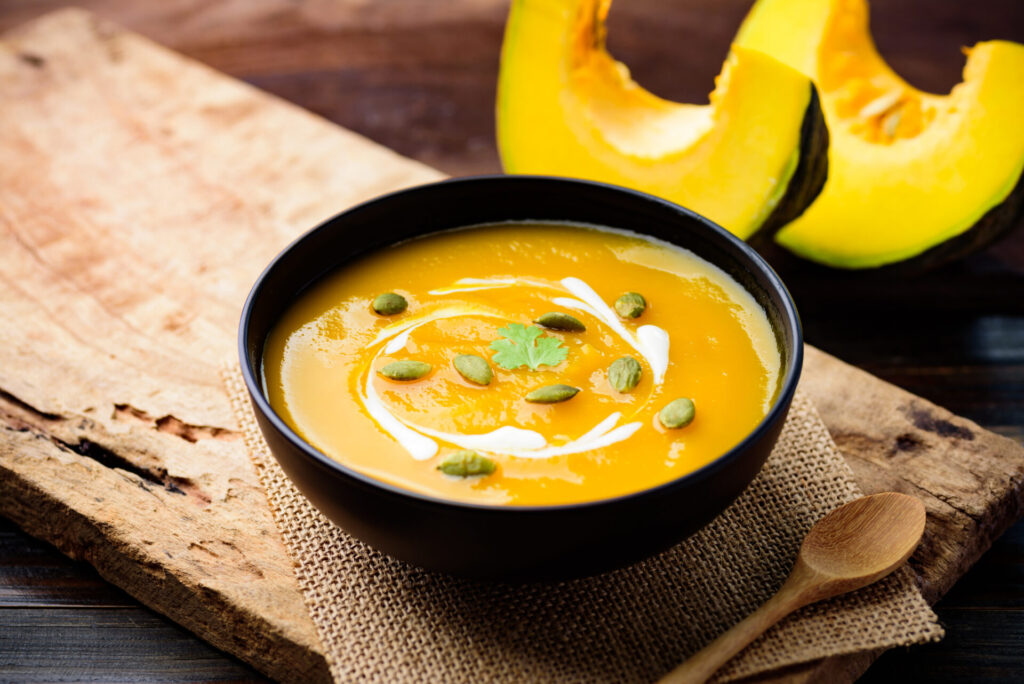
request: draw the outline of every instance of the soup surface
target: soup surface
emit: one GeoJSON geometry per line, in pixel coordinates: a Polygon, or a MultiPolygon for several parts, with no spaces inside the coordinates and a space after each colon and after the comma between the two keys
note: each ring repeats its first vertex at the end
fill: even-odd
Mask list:
{"type": "Polygon", "coordinates": [[[600,499],[636,492],[671,480],[704,466],[739,442],[765,415],[777,392],[781,358],[767,316],[751,295],[723,271],[686,250],[624,232],[570,225],[498,224],[430,235],[374,253],[330,275],[296,299],[269,335],[264,356],[264,387],[272,407],[297,433],[329,457],[377,479],[436,497],[482,503],[526,505],[562,504],[600,499]],[[374,299],[382,293],[396,293],[408,304],[401,312],[383,316],[374,310],[374,299]],[[623,316],[616,304],[623,293],[639,293],[646,303],[623,316]],[[586,330],[551,329],[535,322],[548,313],[562,314],[552,324],[565,328],[568,314],[586,330]],[[453,363],[463,354],[480,357],[469,365],[469,380],[453,363]],[[661,411],[680,397],[692,401],[693,419],[679,413],[680,403],[661,411]],[[553,385],[568,386],[540,393],[552,404],[526,400],[530,392],[553,385]]]}

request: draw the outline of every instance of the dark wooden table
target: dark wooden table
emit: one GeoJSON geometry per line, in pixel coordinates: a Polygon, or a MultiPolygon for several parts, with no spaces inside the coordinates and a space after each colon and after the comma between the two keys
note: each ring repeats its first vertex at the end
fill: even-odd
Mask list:
{"type": "MultiPolygon", "coordinates": [[[[455,175],[499,171],[493,128],[493,102],[499,47],[507,3],[501,0],[262,0],[258,2],[184,0],[138,3],[131,0],[83,0],[80,4],[191,56],[292,101],[406,154],[455,175]]],[[[1024,441],[1024,225],[983,253],[913,280],[896,281],[824,272],[773,251],[768,255],[793,290],[803,316],[808,342],[1018,441],[1024,441]]],[[[0,681],[259,681],[257,672],[208,646],[100,579],[88,566],[72,562],[0,518],[0,681]]],[[[887,653],[870,669],[864,681],[1007,682],[1024,680],[1024,523],[1018,523],[936,607],[948,633],[943,643],[887,653]]],[[[632,68],[636,78],[661,96],[703,102],[748,0],[619,0],[611,14],[609,46],[632,68]]],[[[919,88],[945,93],[959,78],[962,45],[997,37],[1024,42],[1024,3],[1019,0],[876,0],[872,23],[880,49],[899,72],[919,88]]],[[[0,31],[66,4],[64,0],[0,0],[0,31]]]]}

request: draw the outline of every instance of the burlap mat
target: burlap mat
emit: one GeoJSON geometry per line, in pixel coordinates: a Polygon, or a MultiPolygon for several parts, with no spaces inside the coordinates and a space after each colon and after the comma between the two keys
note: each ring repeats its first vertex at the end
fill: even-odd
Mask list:
{"type": "MultiPolygon", "coordinates": [[[[378,553],[332,525],[295,489],[266,449],[237,369],[224,370],[233,405],[287,547],[293,555],[297,577],[335,680],[397,682],[653,681],[756,608],[779,587],[789,571],[805,532],[824,514],[861,494],[812,404],[798,394],[778,444],[761,473],[735,503],[705,529],[669,551],[634,566],[597,577],[562,583],[518,586],[467,581],[419,569],[378,553]]],[[[829,656],[939,640],[944,632],[920,594],[911,571],[906,567],[872,587],[802,610],[780,623],[719,672],[716,681],[725,681],[829,656]]]]}

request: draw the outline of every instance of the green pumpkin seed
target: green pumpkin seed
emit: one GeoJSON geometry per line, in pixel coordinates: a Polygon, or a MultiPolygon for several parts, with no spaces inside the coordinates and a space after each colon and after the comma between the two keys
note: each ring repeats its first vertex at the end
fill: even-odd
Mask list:
{"type": "Polygon", "coordinates": [[[627,393],[634,389],[639,383],[642,373],[642,368],[639,362],[635,358],[628,356],[624,356],[614,361],[608,369],[607,375],[610,385],[618,392],[623,393],[627,393]]]}
{"type": "Polygon", "coordinates": [[[471,383],[485,386],[490,384],[493,379],[493,371],[485,359],[477,355],[463,354],[455,357],[453,361],[454,366],[461,376],[471,383]]]}
{"type": "Polygon", "coordinates": [[[659,413],[659,420],[665,428],[672,429],[676,429],[684,427],[690,424],[694,418],[695,414],[695,407],[693,401],[688,398],[680,398],[674,400],[665,406],[659,413]]]}
{"type": "Polygon", "coordinates": [[[542,315],[537,319],[534,322],[546,328],[555,330],[571,332],[582,332],[586,330],[585,325],[578,319],[570,314],[559,312],[550,312],[542,315]]]}
{"type": "Polygon", "coordinates": [[[378,314],[384,316],[389,316],[398,314],[404,312],[408,306],[407,300],[402,296],[398,294],[389,292],[378,295],[372,302],[372,308],[378,314]]]}
{"type": "Polygon", "coordinates": [[[496,469],[496,464],[489,458],[482,456],[471,450],[463,450],[447,455],[436,468],[447,475],[462,477],[477,475],[491,475],[496,469]]]}
{"type": "Polygon", "coordinates": [[[579,393],[580,389],[572,386],[561,384],[556,384],[539,388],[527,394],[525,398],[527,402],[548,404],[566,401],[570,399],[579,393]]]}
{"type": "Polygon", "coordinates": [[[424,362],[413,360],[403,360],[390,363],[377,370],[379,374],[389,379],[399,381],[410,381],[420,379],[429,373],[432,369],[431,365],[424,362]]]}
{"type": "Polygon", "coordinates": [[[644,297],[638,293],[634,292],[629,292],[620,296],[614,303],[614,307],[619,316],[623,318],[632,319],[637,318],[643,314],[646,308],[646,301],[644,297]]]}

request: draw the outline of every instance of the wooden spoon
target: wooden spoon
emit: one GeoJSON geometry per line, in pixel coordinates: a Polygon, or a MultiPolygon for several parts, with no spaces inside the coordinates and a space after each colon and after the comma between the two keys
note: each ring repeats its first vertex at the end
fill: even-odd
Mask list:
{"type": "Polygon", "coordinates": [[[662,684],[703,682],[730,659],[785,616],[803,606],[864,587],[888,575],[906,561],[917,546],[924,531],[926,514],[923,504],[915,497],[889,492],[860,498],[829,513],[812,528],[805,538],[792,571],[781,589],[756,611],[661,679],[662,684]]]}

